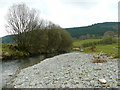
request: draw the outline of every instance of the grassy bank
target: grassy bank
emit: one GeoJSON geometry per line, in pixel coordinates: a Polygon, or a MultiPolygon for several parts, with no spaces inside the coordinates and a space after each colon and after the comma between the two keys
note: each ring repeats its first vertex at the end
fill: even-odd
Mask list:
{"type": "MultiPolygon", "coordinates": [[[[118,48],[114,48],[119,46],[115,43],[116,44],[106,45],[101,45],[103,44],[99,45],[96,45],[96,51],[95,52],[101,53],[99,52],[107,53],[108,56],[113,56],[115,58],[119,58],[120,56],[118,52],[118,48]]],[[[91,47],[86,47],[85,49],[84,47],[84,52],[87,53],[95,53],[92,51],[88,49],[91,47]]]]}
{"type": "Polygon", "coordinates": [[[83,44],[93,42],[101,41],[103,39],[88,39],[84,40],[78,40],[73,42],[73,46],[76,47],[78,47],[83,44]]]}
{"type": "MultiPolygon", "coordinates": [[[[107,53],[109,57],[110,56],[113,56],[115,58],[119,58],[120,56],[118,53],[118,47],[117,49],[118,45],[117,43],[112,43],[114,44],[99,44],[95,46],[95,51],[90,50],[90,49],[92,46],[87,47],[83,47],[85,53],[96,53],[94,52],[98,53],[103,52],[103,53],[107,53]]],[[[73,43],[73,47],[79,47],[83,44],[87,43],[96,42],[101,40],[103,39],[88,39],[86,40],[82,40],[74,41],[73,43]]]]}
{"type": "Polygon", "coordinates": [[[14,59],[21,58],[29,56],[29,53],[27,52],[17,50],[13,48],[10,48],[9,45],[15,46],[15,44],[2,44],[2,59],[14,59]]]}

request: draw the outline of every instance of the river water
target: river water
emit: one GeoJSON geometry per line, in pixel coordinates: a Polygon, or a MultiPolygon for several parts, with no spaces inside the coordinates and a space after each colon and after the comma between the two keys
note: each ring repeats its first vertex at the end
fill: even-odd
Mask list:
{"type": "Polygon", "coordinates": [[[3,88],[12,88],[13,86],[12,85],[12,81],[20,71],[20,70],[36,64],[39,63],[44,59],[48,57],[51,57],[56,55],[54,54],[48,54],[50,55],[45,56],[47,55],[42,55],[28,58],[13,60],[11,60],[7,61],[9,60],[5,61],[6,60],[2,61],[1,59],[2,63],[0,63],[0,68],[3,68],[1,69],[2,75],[1,73],[2,78],[0,78],[1,79],[0,86],[1,84],[3,88]]]}

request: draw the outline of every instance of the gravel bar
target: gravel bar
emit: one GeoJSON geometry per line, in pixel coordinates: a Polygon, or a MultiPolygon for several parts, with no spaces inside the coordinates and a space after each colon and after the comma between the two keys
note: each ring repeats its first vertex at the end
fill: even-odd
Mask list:
{"type": "Polygon", "coordinates": [[[118,64],[117,59],[109,59],[108,62],[100,63],[92,63],[93,56],[91,55],[93,54],[87,54],[79,52],[71,52],[73,53],[68,53],[52,57],[53,58],[48,58],[42,61],[41,62],[41,63],[35,65],[21,70],[20,72],[13,81],[13,84],[14,88],[105,88],[118,88],[117,84],[118,76],[118,64]],[[105,79],[106,81],[106,83],[102,83],[98,80],[100,79],[105,79]]]}

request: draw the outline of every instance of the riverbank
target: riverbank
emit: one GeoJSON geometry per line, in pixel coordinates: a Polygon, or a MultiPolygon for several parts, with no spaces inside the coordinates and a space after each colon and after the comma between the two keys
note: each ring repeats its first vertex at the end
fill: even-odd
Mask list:
{"type": "Polygon", "coordinates": [[[68,53],[56,56],[52,58],[45,59],[45,60],[40,62],[40,63],[35,65],[21,70],[20,72],[13,81],[13,86],[16,88],[61,88],[100,88],[104,87],[111,88],[117,88],[118,81],[117,83],[118,76],[118,72],[117,59],[113,59],[107,58],[108,59],[107,62],[101,63],[92,63],[93,56],[92,54],[88,54],[77,52],[71,52],[73,53],[68,53]],[[103,83],[99,81],[101,79],[105,79],[106,81],[107,82],[103,83]]]}
{"type": "Polygon", "coordinates": [[[17,45],[11,44],[3,44],[1,49],[0,47],[1,50],[2,48],[2,55],[0,55],[0,59],[3,61],[7,61],[11,60],[22,59],[34,57],[42,55],[45,55],[46,57],[50,57],[61,54],[68,52],[66,51],[59,51],[47,52],[43,52],[39,53],[41,52],[37,53],[33,53],[22,51],[19,50],[14,47],[17,45]]]}
{"type": "Polygon", "coordinates": [[[45,59],[48,58],[55,56],[57,54],[49,54],[45,55],[44,54],[40,55],[39,56],[37,55],[33,57],[24,58],[20,59],[10,60],[6,60],[2,61],[1,59],[2,63],[1,62],[0,66],[2,66],[1,70],[2,69],[1,73],[2,71],[2,81],[4,82],[0,82],[0,85],[2,85],[2,87],[6,88],[10,88],[14,87],[10,84],[13,83],[10,81],[12,81],[15,76],[16,78],[16,76],[20,71],[20,70],[34,65],[39,63],[45,59]]]}

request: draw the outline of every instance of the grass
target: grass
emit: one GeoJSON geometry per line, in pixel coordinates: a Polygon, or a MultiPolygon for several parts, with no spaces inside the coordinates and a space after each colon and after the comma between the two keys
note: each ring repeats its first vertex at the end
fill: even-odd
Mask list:
{"type": "Polygon", "coordinates": [[[74,42],[73,43],[73,47],[78,47],[83,44],[90,42],[95,42],[103,40],[101,39],[87,39],[85,40],[78,40],[74,42]]]}
{"type": "MultiPolygon", "coordinates": [[[[29,55],[29,53],[22,51],[14,50],[9,48],[8,45],[9,44],[2,44],[2,55],[5,56],[10,57],[5,59],[7,59],[11,58],[9,59],[14,58],[12,59],[16,58],[19,58],[24,57],[29,55]]],[[[16,44],[11,44],[14,45],[16,44]]]]}
{"type": "MultiPolygon", "coordinates": [[[[120,55],[118,53],[118,49],[113,47],[118,47],[118,44],[116,43],[108,45],[101,45],[103,44],[97,45],[96,46],[96,50],[97,48],[96,52],[101,52],[106,53],[110,56],[112,56],[116,58],[118,58],[120,55]]],[[[89,48],[91,47],[87,47],[87,48],[86,47],[84,52],[88,53],[92,53],[93,52],[87,49],[89,48]]]]}
{"type": "MultiPolygon", "coordinates": [[[[94,52],[101,53],[99,52],[107,53],[109,57],[110,56],[113,56],[115,58],[119,58],[120,56],[118,53],[118,49],[113,47],[118,47],[118,44],[116,43],[112,43],[114,44],[102,44],[96,45],[96,51],[92,51],[88,49],[92,46],[84,48],[83,48],[85,53],[96,53],[94,52]]],[[[80,45],[87,43],[100,41],[103,39],[87,39],[85,40],[78,40],[73,42],[73,47],[80,47],[80,45]]]]}
{"type": "Polygon", "coordinates": [[[8,45],[9,44],[2,44],[2,53],[8,55],[10,55],[14,53],[15,51],[9,48],[8,45]]]}

